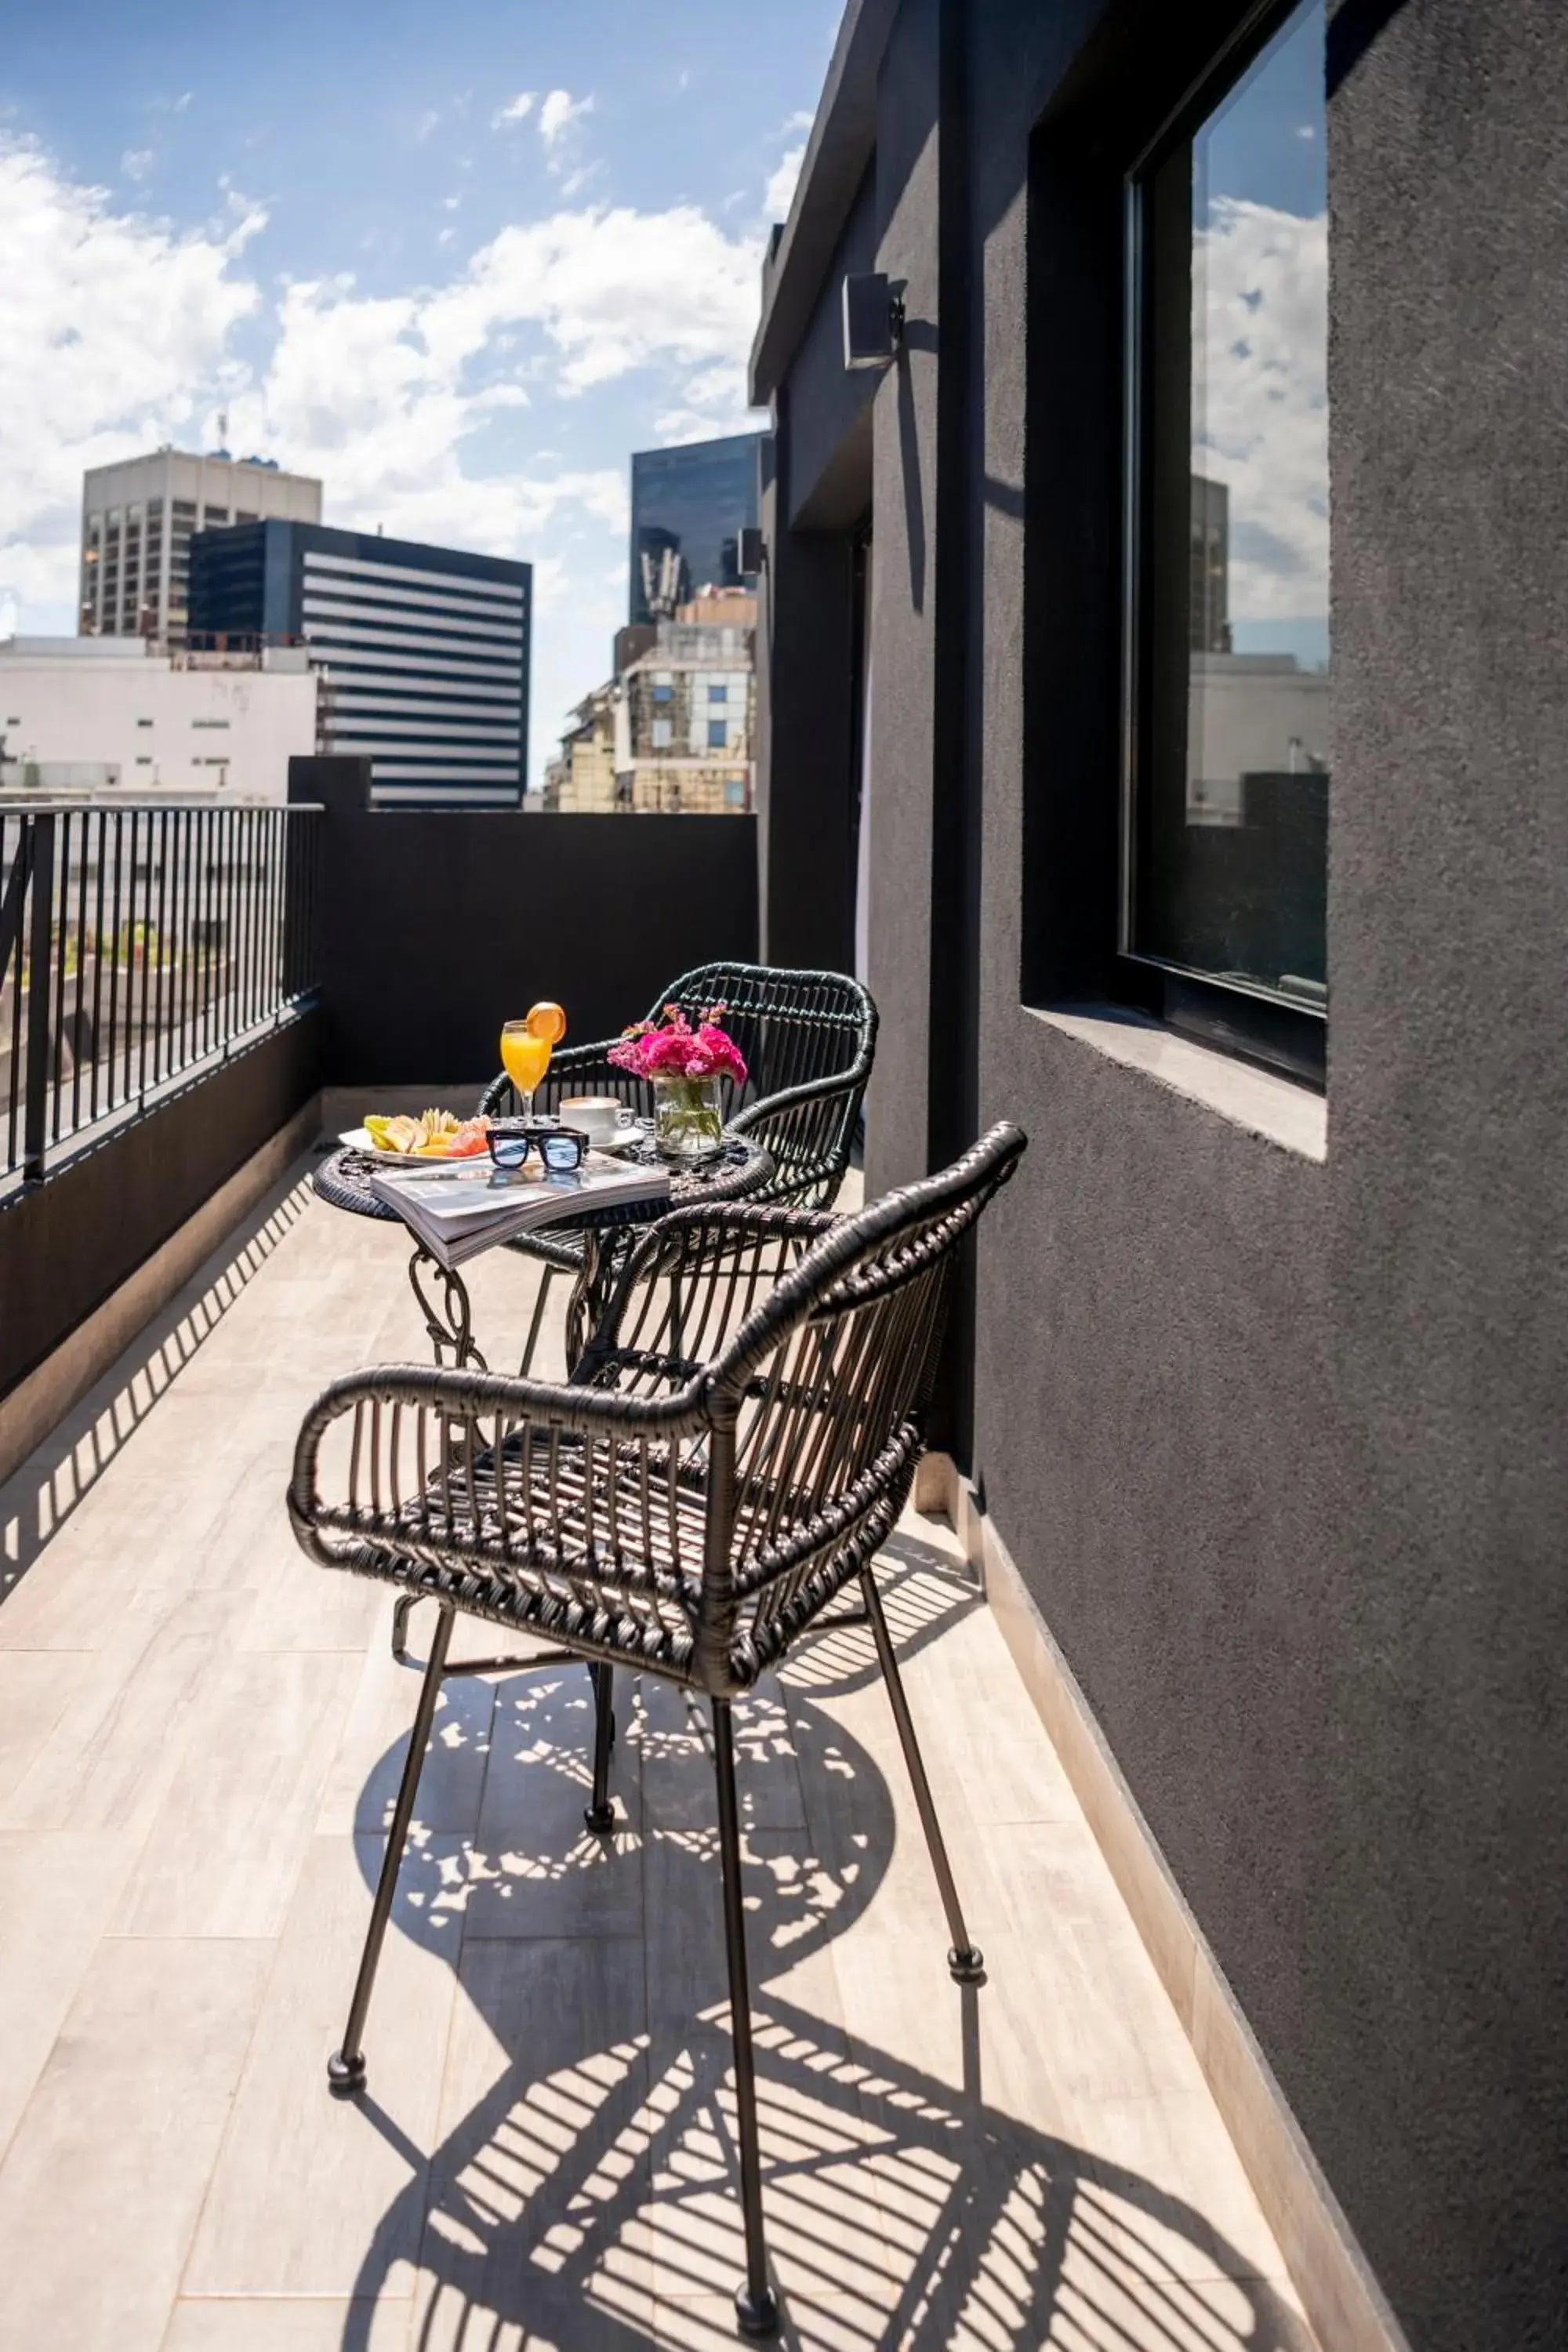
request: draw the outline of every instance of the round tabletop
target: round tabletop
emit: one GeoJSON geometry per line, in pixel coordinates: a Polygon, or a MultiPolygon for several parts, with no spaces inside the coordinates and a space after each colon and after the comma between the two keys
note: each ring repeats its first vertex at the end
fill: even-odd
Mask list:
{"type": "MultiPolygon", "coordinates": [[[[719,1154],[689,1168],[670,1164],[671,1185],[668,1200],[609,1202],[551,1223],[540,1236],[605,1231],[650,1222],[678,1206],[740,1202],[760,1191],[774,1172],[772,1156],[760,1143],[742,1136],[727,1136],[719,1154]]],[[[334,1207],[384,1222],[403,1222],[371,1192],[370,1174],[379,1163],[367,1154],[344,1146],[322,1160],[313,1173],[316,1194],[334,1207]]],[[[661,1165],[650,1143],[639,1151],[621,1156],[661,1165]]]]}

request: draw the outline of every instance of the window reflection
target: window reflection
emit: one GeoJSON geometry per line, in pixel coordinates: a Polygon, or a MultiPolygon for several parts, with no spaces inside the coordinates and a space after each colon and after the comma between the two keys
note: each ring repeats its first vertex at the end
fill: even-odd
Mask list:
{"type": "Polygon", "coordinates": [[[1313,1007],[1326,997],[1324,919],[1329,727],[1326,194],[1323,0],[1304,0],[1224,94],[1164,147],[1135,189],[1142,291],[1137,538],[1139,650],[1130,944],[1135,952],[1313,1007]]]}

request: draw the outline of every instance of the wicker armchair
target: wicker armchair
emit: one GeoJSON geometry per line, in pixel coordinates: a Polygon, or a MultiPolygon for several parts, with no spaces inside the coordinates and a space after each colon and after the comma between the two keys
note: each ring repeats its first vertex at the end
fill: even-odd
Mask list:
{"type": "Polygon", "coordinates": [[[588,1660],[598,1701],[591,1827],[608,1828],[609,1682],[617,1664],[682,1684],[711,1703],[748,2268],[736,2309],[745,2333],[771,2334],[778,2315],[766,2273],[731,1709],[854,1579],[873,1634],[945,1908],[954,1978],[973,1982],[983,1967],[963,1918],[870,1564],[909,1496],[958,1246],[1026,1147],[1018,1129],[999,1124],[952,1167],[842,1219],[773,1207],[677,1211],[641,1237],[571,1385],[395,1366],[334,1381],[301,1425],[288,1502],[298,1542],[312,1559],[437,1600],[439,1613],[343,2041],[327,2070],[333,2089],[353,2095],[366,2080],[362,2035],[458,1611],[560,1644],[540,1657],[588,1660]]]}
{"type": "MultiPolygon", "coordinates": [[[[754,1135],[774,1160],[775,1177],[760,1199],[802,1208],[826,1207],[833,1202],[847,1166],[874,1049],[879,1015],[867,990],[847,975],[712,962],[686,973],[655,1001],[651,1019],[668,1003],[679,1004],[692,1018],[717,1002],[727,1005],[726,1024],[748,1064],[748,1078],[728,1121],[733,1131],[754,1135]]],[[[613,1095],[646,1115],[652,1108],[643,1083],[608,1062],[609,1040],[560,1048],[535,1098],[538,1108],[553,1111],[563,1095],[591,1092],[613,1095]]],[[[545,1233],[520,1237],[510,1246],[542,1264],[543,1271],[521,1367],[525,1375],[531,1366],[552,1276],[558,1272],[574,1276],[582,1264],[583,1238],[545,1233]]],[[[513,1115],[519,1106],[515,1091],[503,1073],[485,1090],[478,1108],[491,1116],[513,1115]]]]}

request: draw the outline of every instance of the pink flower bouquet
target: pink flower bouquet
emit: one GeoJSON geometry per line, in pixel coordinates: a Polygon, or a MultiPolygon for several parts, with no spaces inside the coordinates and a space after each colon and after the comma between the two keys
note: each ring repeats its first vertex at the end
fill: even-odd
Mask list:
{"type": "Polygon", "coordinates": [[[668,1003],[660,1022],[635,1024],[609,1051],[612,1065],[650,1083],[654,1090],[656,1139],[662,1153],[678,1160],[701,1159],[715,1153],[722,1145],[722,1115],[719,1080],[728,1077],[737,1088],[745,1083],[745,1060],[718,1020],[726,1008],[721,1003],[704,1010],[695,1028],[679,1007],[668,1003]]]}
{"type": "Polygon", "coordinates": [[[721,1004],[706,1009],[695,1029],[679,1006],[668,1004],[659,1024],[639,1023],[626,1031],[607,1056],[613,1065],[646,1079],[728,1077],[738,1087],[744,1085],[746,1064],[733,1041],[719,1024],[718,1018],[727,1008],[721,1004]]]}

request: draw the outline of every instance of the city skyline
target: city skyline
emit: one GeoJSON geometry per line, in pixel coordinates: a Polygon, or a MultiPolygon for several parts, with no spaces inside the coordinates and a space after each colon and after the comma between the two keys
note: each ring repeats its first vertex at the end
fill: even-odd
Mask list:
{"type": "Polygon", "coordinates": [[[618,11],[591,5],[563,25],[536,7],[458,6],[432,27],[410,6],[378,12],[374,44],[355,10],[323,24],[292,5],[226,27],[219,44],[192,7],[159,4],[129,23],[96,6],[68,5],[12,37],[0,75],[0,224],[22,262],[0,302],[16,426],[0,459],[0,634],[75,630],[81,474],[157,448],[252,450],[322,480],[324,522],[531,562],[539,601],[531,780],[534,784],[569,709],[603,673],[605,642],[626,611],[630,456],[637,449],[755,429],[766,420],[744,405],[743,367],[768,223],[784,214],[836,26],[831,7],[794,12],[757,35],[692,4],[661,16],[657,58],[607,37],[618,11]],[[77,64],[88,37],[100,67],[88,85],[77,64]]]}

